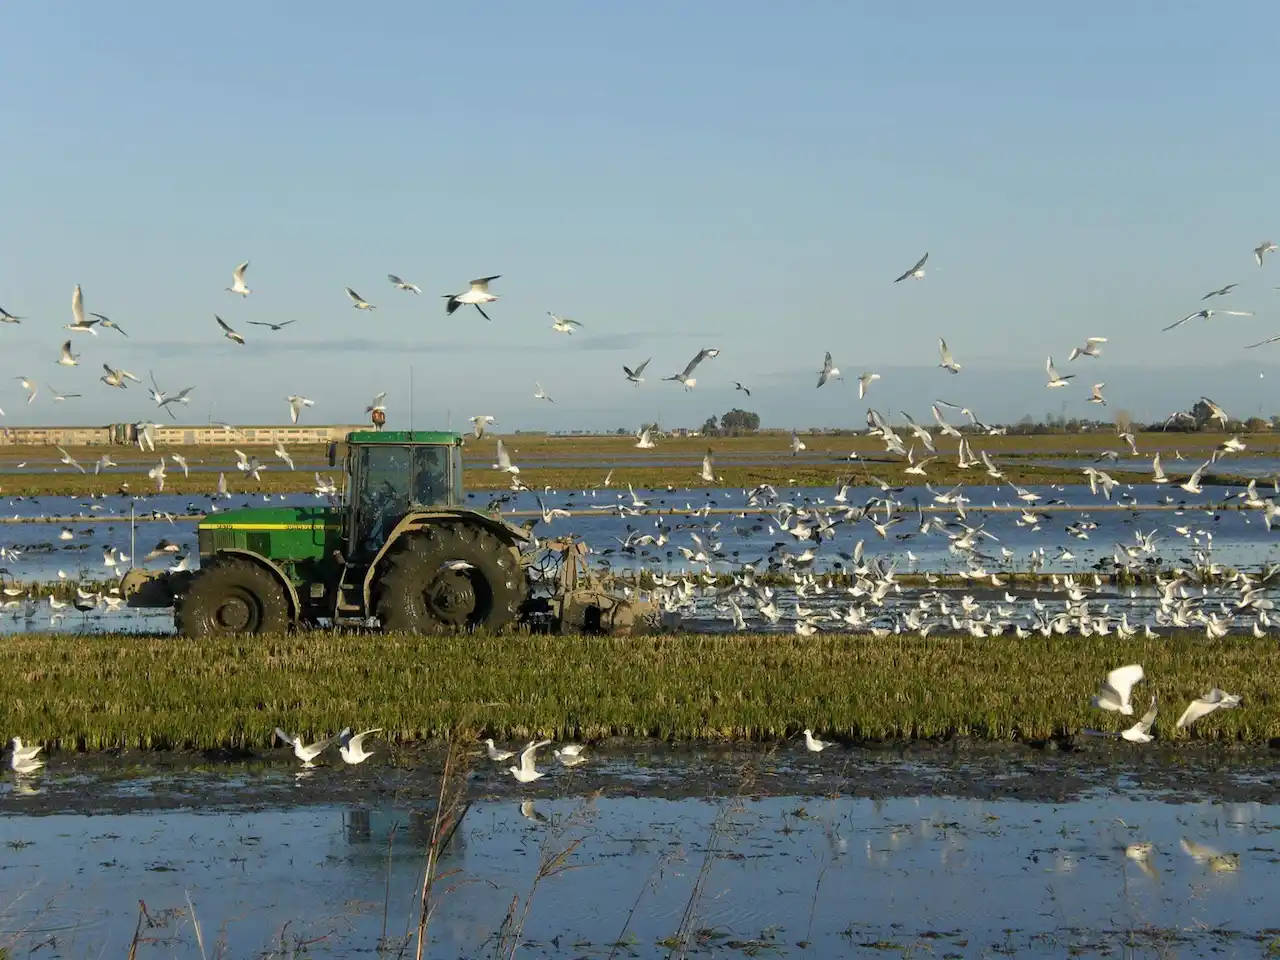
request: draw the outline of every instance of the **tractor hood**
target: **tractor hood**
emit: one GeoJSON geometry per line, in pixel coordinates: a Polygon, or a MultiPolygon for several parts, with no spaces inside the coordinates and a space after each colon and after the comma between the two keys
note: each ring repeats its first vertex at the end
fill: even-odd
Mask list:
{"type": "Polygon", "coordinates": [[[227,511],[209,515],[198,526],[199,551],[204,558],[221,549],[249,550],[275,561],[325,558],[339,546],[342,534],[343,510],[316,505],[312,507],[276,507],[227,511]]]}

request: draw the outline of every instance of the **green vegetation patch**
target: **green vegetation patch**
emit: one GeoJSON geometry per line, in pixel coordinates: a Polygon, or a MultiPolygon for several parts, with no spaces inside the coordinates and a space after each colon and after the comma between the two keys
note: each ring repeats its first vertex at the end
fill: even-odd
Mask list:
{"type": "Polygon", "coordinates": [[[1161,698],[1155,735],[1168,740],[1185,703],[1216,685],[1245,699],[1242,709],[1216,712],[1194,728],[1195,737],[1259,742],[1280,736],[1280,704],[1271,688],[1280,670],[1280,646],[1273,637],[1206,640],[1201,634],[1152,639],[908,637],[753,635],[679,635],[632,638],[530,635],[417,637],[315,632],[286,637],[196,641],[166,637],[18,635],[6,639],[6,667],[0,675],[0,708],[5,734],[69,749],[266,747],[277,725],[311,738],[351,727],[383,727],[392,740],[411,742],[440,736],[456,726],[503,738],[628,736],[691,739],[777,740],[807,726],[824,735],[857,739],[968,737],[996,740],[1040,739],[1093,727],[1117,731],[1137,720],[1090,709],[1089,699],[1108,670],[1128,662],[1143,663],[1148,679],[1133,694],[1140,714],[1152,694],[1161,698]]]}

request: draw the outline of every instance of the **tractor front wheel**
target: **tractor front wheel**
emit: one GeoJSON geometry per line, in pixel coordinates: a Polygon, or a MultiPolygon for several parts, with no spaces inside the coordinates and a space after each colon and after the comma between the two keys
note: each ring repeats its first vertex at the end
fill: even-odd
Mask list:
{"type": "Polygon", "coordinates": [[[506,543],[480,526],[438,525],[407,533],[388,553],[374,608],[384,631],[421,633],[473,629],[498,630],[515,620],[526,593],[524,574],[506,543]]]}
{"type": "Polygon", "coordinates": [[[278,634],[286,632],[290,626],[289,603],[284,588],[270,572],[252,561],[240,559],[222,559],[200,569],[175,604],[175,625],[179,635],[195,638],[244,634],[278,634]]]}

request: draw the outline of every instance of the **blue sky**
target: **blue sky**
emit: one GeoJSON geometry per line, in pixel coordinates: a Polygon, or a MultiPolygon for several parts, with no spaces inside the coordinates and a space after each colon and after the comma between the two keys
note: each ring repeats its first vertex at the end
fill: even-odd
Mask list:
{"type": "Polygon", "coordinates": [[[854,375],[881,371],[867,402],[924,417],[934,397],[974,406],[985,419],[1099,411],[1084,402],[1090,382],[1106,381],[1113,408],[1162,416],[1207,392],[1233,415],[1280,409],[1271,399],[1280,346],[1244,352],[1241,346],[1280,333],[1280,258],[1259,270],[1251,248],[1280,236],[1272,158],[1280,154],[1280,133],[1269,108],[1280,12],[1263,2],[914,5],[734,2],[385,4],[98,4],[49,1],[0,11],[6,108],[0,240],[0,305],[28,320],[0,328],[0,403],[9,425],[143,419],[155,410],[143,390],[114,391],[97,381],[103,361],[195,391],[185,419],[284,422],[289,392],[313,397],[312,422],[362,421],[369,396],[386,389],[392,424],[407,423],[409,366],[414,367],[417,426],[491,413],[504,428],[633,427],[644,421],[694,425],[741,402],[778,427],[863,424],[854,375]],[[112,316],[130,335],[75,336],[81,367],[55,366],[75,282],[83,285],[87,309],[112,316]],[[1042,367],[1093,335],[1110,338],[1102,359],[1075,361],[1078,386],[1048,392],[1042,367]],[[491,325],[470,309],[446,318],[439,296],[496,273],[491,325]],[[1232,281],[1243,285],[1221,306],[1257,312],[1159,330],[1200,306],[1201,294],[1232,281]],[[705,347],[718,347],[691,393],[660,381],[705,347]],[[82,399],[28,404],[15,376],[29,376],[82,399]],[[850,379],[813,388],[826,349],[850,379]],[[250,259],[248,299],[225,292],[233,266],[250,259]],[[966,368],[955,378],[936,368],[940,334],[966,368]],[[653,356],[646,383],[633,390],[619,368],[653,356]],[[924,281],[892,284],[925,250],[932,254],[924,281]],[[551,332],[548,309],[584,323],[573,338],[551,332]],[[250,339],[244,348],[219,337],[215,312],[250,339]],[[422,285],[421,298],[392,289],[388,271],[422,285]],[[356,312],[342,291],[349,284],[380,309],[356,312]],[[299,320],[276,334],[246,322],[299,320]],[[535,378],[557,403],[534,403],[535,378]]]}

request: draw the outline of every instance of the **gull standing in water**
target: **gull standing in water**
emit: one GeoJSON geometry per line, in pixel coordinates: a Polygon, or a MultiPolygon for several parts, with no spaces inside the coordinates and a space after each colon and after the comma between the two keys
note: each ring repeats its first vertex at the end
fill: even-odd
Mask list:
{"type": "Polygon", "coordinates": [[[420,288],[416,285],[405,281],[396,275],[392,274],[387,274],[389,281],[399,290],[413,293],[416,295],[421,293],[420,288]]]}
{"type": "Polygon", "coordinates": [[[1263,266],[1264,259],[1265,255],[1274,252],[1278,249],[1276,243],[1269,241],[1263,241],[1259,246],[1254,249],[1254,254],[1256,262],[1259,267],[1263,266]]]}
{"type": "Polygon", "coordinates": [[[20,737],[15,737],[12,742],[12,753],[10,761],[11,768],[19,775],[28,775],[39,771],[46,763],[42,760],[38,760],[37,756],[43,748],[39,745],[29,747],[24,745],[20,737]]]}
{"type": "Polygon", "coordinates": [[[903,273],[894,281],[895,283],[909,278],[914,279],[922,279],[925,274],[924,267],[929,257],[929,253],[927,251],[913,267],[903,273]]]}
{"type": "Polygon", "coordinates": [[[219,317],[215,313],[215,320],[223,331],[226,338],[235,342],[241,345],[245,344],[244,337],[234,330],[219,317]]]}
{"type": "Polygon", "coordinates": [[[818,753],[832,746],[833,742],[824,741],[815,737],[810,729],[806,728],[803,732],[806,750],[810,752],[818,753]]]}
{"type": "Polygon", "coordinates": [[[513,751],[497,748],[492,738],[486,738],[483,742],[485,743],[487,755],[490,760],[501,762],[512,758],[516,755],[513,751]]]}
{"type": "Polygon", "coordinates": [[[1163,328],[1162,332],[1167,332],[1194,318],[1201,318],[1208,321],[1215,315],[1219,314],[1233,316],[1253,316],[1254,314],[1248,311],[1218,310],[1210,309],[1206,308],[1192,313],[1177,321],[1167,327],[1163,328]]]}
{"type": "Polygon", "coordinates": [[[377,307],[366,301],[350,287],[344,287],[346,293],[353,302],[353,307],[362,310],[372,310],[377,307]]]}
{"type": "Polygon", "coordinates": [[[955,362],[952,354],[944,339],[939,337],[939,348],[941,359],[939,366],[947,370],[953,374],[957,374],[962,369],[962,365],[955,362]]]}
{"type": "Polygon", "coordinates": [[[870,372],[865,372],[858,377],[859,386],[858,393],[860,400],[864,398],[872,383],[881,378],[881,374],[870,372]]]}
{"type": "Polygon", "coordinates": [[[536,769],[536,751],[540,748],[550,744],[552,740],[542,740],[540,741],[530,741],[520,753],[517,764],[508,768],[509,772],[521,783],[528,783],[540,778],[545,775],[536,769]]]}
{"type": "Polygon", "coordinates": [[[830,377],[834,376],[838,379],[842,379],[838,368],[833,365],[832,356],[830,352],[826,352],[823,367],[819,374],[819,378],[817,384],[819,388],[827,382],[830,377]]]}
{"type": "Polygon", "coordinates": [[[1086,339],[1086,345],[1082,348],[1073,348],[1069,357],[1069,362],[1074,361],[1077,357],[1084,356],[1094,358],[1099,357],[1101,352],[1099,345],[1108,342],[1106,337],[1090,337],[1086,339]]]}
{"type": "Polygon", "coordinates": [[[460,294],[453,294],[443,295],[446,300],[446,315],[452,315],[461,305],[473,305],[486,320],[492,322],[490,318],[481,305],[496,301],[499,297],[490,293],[487,287],[491,281],[498,279],[501,275],[493,275],[470,281],[470,286],[468,290],[460,294]]]}
{"type": "Polygon", "coordinates": [[[303,408],[314,406],[314,401],[299,395],[291,395],[286,398],[290,408],[291,421],[295,424],[298,422],[299,416],[303,408]]]}
{"type": "Polygon", "coordinates": [[[245,285],[244,278],[245,273],[249,265],[249,261],[245,261],[238,265],[233,272],[233,283],[231,287],[226,288],[227,291],[246,296],[253,292],[245,285]]]}
{"type": "Polygon", "coordinates": [[[1241,703],[1241,696],[1230,694],[1215,687],[1206,694],[1192,701],[1175,724],[1177,728],[1189,727],[1198,720],[1218,709],[1231,709],[1238,708],[1241,703]]]}
{"type": "Polygon", "coordinates": [[[698,365],[704,360],[717,357],[720,351],[716,348],[704,348],[687,364],[683,371],[672,376],[663,378],[664,381],[672,381],[681,382],[687,390],[693,389],[697,382],[693,374],[698,365]]]}
{"type": "Polygon", "coordinates": [[[1047,388],[1052,388],[1063,387],[1067,386],[1069,381],[1075,375],[1062,376],[1057,372],[1050,355],[1046,362],[1046,371],[1048,378],[1047,388]]]}
{"type": "Polygon", "coordinates": [[[622,368],[627,380],[637,386],[644,381],[643,372],[651,360],[650,357],[633,369],[629,368],[624,364],[622,368]]]}
{"type": "Polygon", "coordinates": [[[333,737],[323,739],[311,744],[305,744],[300,736],[292,736],[277,726],[275,733],[280,740],[292,746],[294,754],[298,759],[303,761],[304,768],[310,768],[314,766],[314,760],[334,741],[333,737]]]}

